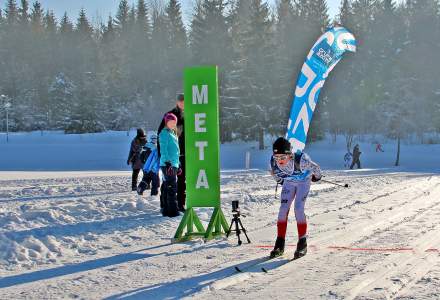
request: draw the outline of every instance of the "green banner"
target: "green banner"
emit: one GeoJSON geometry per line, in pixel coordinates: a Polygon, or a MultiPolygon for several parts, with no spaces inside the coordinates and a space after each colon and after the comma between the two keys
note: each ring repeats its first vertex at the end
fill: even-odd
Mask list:
{"type": "Polygon", "coordinates": [[[198,67],[186,68],[184,72],[185,116],[185,140],[186,178],[187,188],[186,190],[187,208],[200,207],[220,207],[220,174],[219,145],[219,112],[218,89],[218,71],[217,66],[209,66],[205,67],[198,67]]]}

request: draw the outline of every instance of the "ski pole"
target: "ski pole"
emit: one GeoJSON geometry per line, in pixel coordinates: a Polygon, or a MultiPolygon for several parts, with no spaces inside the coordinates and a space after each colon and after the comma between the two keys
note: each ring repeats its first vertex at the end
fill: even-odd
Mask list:
{"type": "Polygon", "coordinates": [[[340,184],[330,181],[323,179],[321,179],[321,181],[327,183],[342,187],[347,188],[350,186],[347,184],[343,184],[345,185],[340,184]]]}

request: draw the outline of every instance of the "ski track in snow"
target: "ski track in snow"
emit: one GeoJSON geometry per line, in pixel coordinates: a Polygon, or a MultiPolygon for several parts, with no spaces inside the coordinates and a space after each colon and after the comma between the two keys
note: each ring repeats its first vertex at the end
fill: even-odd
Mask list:
{"type": "MultiPolygon", "coordinates": [[[[348,189],[322,183],[313,185],[306,206],[306,212],[309,217],[309,252],[306,257],[273,270],[266,274],[256,269],[237,274],[233,267],[238,264],[245,265],[267,255],[275,239],[280,190],[275,201],[275,181],[264,171],[222,172],[222,204],[227,220],[231,218],[231,200],[241,200],[242,220],[253,243],[237,246],[236,236],[205,242],[198,240],[172,245],[171,240],[181,218],[170,219],[162,217],[159,210],[159,200],[146,195],[140,197],[129,191],[129,173],[96,172],[87,176],[69,173],[55,177],[34,175],[27,179],[0,180],[0,299],[90,298],[119,299],[178,299],[182,298],[209,299],[255,298],[264,299],[440,299],[440,176],[420,173],[387,173],[372,171],[349,172],[343,171],[326,172],[327,179],[350,184],[348,189]],[[368,249],[398,249],[395,251],[368,251],[368,249]]],[[[287,256],[293,254],[296,237],[296,228],[292,210],[288,227],[287,256]]],[[[204,223],[208,222],[211,210],[201,209],[196,212],[204,223]]]]}

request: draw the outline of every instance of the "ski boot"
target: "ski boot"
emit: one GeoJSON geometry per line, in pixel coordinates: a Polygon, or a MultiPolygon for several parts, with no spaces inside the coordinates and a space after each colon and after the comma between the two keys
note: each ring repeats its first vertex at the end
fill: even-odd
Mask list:
{"type": "Polygon", "coordinates": [[[275,258],[283,255],[284,251],[285,243],[285,239],[280,237],[277,237],[274,248],[270,253],[270,258],[275,258]]]}
{"type": "Polygon", "coordinates": [[[302,257],[306,255],[307,251],[307,241],[306,237],[300,238],[297,244],[297,248],[294,254],[294,259],[297,259],[302,257]]]}

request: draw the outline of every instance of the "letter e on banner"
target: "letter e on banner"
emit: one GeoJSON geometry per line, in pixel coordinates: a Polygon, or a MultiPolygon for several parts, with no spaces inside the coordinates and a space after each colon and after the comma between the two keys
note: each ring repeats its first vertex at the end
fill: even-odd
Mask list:
{"type": "Polygon", "coordinates": [[[195,132],[198,133],[204,133],[207,131],[206,128],[201,126],[205,126],[206,122],[206,113],[196,113],[195,116],[195,132]]]}

